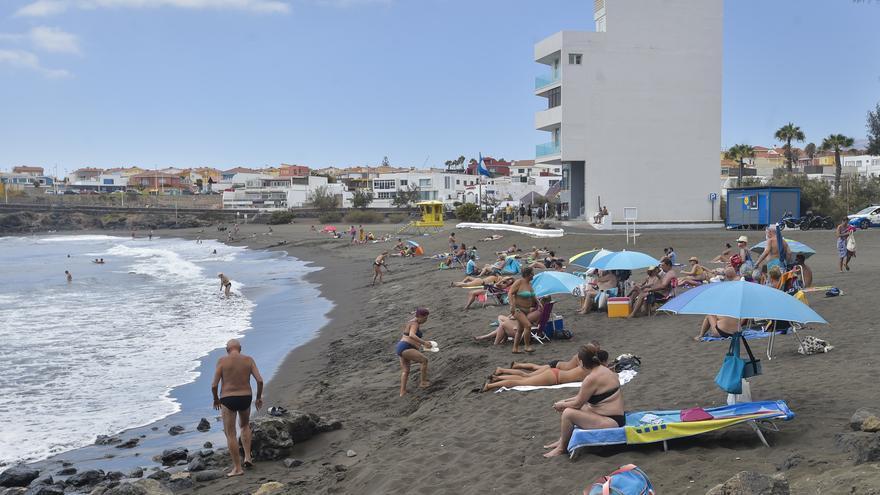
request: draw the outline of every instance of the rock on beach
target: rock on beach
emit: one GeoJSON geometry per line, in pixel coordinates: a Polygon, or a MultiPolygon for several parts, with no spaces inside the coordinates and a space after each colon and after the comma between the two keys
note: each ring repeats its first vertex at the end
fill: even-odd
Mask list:
{"type": "Polygon", "coordinates": [[[5,470],[0,476],[0,487],[26,487],[34,480],[39,477],[40,472],[33,468],[23,465],[16,465],[5,470]]]}

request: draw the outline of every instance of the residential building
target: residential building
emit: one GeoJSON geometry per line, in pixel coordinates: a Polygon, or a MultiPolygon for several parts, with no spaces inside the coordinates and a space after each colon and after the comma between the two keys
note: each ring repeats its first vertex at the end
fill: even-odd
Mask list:
{"type": "Polygon", "coordinates": [[[450,208],[455,201],[462,202],[467,180],[475,181],[476,177],[462,174],[448,173],[432,170],[422,170],[415,169],[405,172],[383,173],[372,179],[370,185],[373,195],[372,207],[394,207],[393,202],[398,190],[417,188],[419,193],[419,201],[432,200],[441,201],[450,208]]]}
{"type": "Polygon", "coordinates": [[[188,177],[182,177],[178,174],[155,171],[148,171],[133,175],[128,178],[128,186],[134,188],[145,190],[151,194],[179,194],[184,190],[190,188],[190,183],[188,177]]]}
{"type": "Polygon", "coordinates": [[[637,207],[639,222],[684,222],[709,221],[713,216],[708,194],[719,191],[717,163],[721,131],[722,0],[595,0],[594,7],[595,32],[561,31],[535,44],[533,60],[548,67],[546,75],[536,78],[535,95],[546,99],[546,108],[535,115],[535,128],[548,133],[547,142],[536,146],[536,163],[561,167],[563,188],[559,195],[570,218],[591,219],[599,206],[607,207],[615,221],[622,221],[624,207],[637,207]]]}
{"type": "Polygon", "coordinates": [[[298,165],[294,165],[282,164],[279,168],[279,177],[305,177],[310,175],[310,168],[306,166],[298,165]]]}
{"type": "Polygon", "coordinates": [[[78,181],[85,181],[94,180],[104,172],[103,169],[87,167],[78,169],[70,173],[67,178],[70,183],[74,183],[78,181]]]}
{"type": "Polygon", "coordinates": [[[312,192],[319,187],[328,186],[327,177],[319,176],[291,177],[272,176],[267,174],[258,175],[250,174],[237,174],[235,178],[236,186],[223,191],[222,196],[223,208],[271,210],[285,209],[305,206],[312,192]]]}
{"type": "Polygon", "coordinates": [[[86,174],[88,176],[75,180],[69,180],[67,184],[68,188],[79,190],[88,190],[98,192],[112,192],[126,189],[129,183],[130,176],[124,175],[120,172],[103,171],[97,175],[86,174]]]}
{"type": "Polygon", "coordinates": [[[858,175],[869,178],[880,176],[880,156],[870,155],[866,155],[843,156],[841,157],[842,169],[850,169],[855,170],[858,175]]]}
{"type": "Polygon", "coordinates": [[[220,182],[228,181],[232,179],[232,177],[239,173],[259,173],[259,171],[253,169],[242,167],[237,167],[221,172],[220,182]]]}
{"type": "Polygon", "coordinates": [[[44,167],[28,166],[15,166],[12,170],[12,174],[18,174],[35,177],[40,176],[44,176],[44,167]]]}

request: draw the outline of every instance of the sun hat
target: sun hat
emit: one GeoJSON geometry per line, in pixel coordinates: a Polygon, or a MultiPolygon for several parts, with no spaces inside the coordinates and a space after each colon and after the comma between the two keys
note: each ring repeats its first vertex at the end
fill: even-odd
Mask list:
{"type": "Polygon", "coordinates": [[[738,244],[739,242],[748,243],[748,237],[744,235],[741,235],[737,240],[738,244]]]}
{"type": "Polygon", "coordinates": [[[697,257],[693,256],[689,258],[688,261],[692,261],[697,262],[699,261],[697,257]]]}

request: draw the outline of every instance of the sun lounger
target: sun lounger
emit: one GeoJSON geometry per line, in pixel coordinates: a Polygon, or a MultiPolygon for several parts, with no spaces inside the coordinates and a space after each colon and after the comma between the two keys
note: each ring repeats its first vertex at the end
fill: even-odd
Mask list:
{"type": "MultiPolygon", "coordinates": [[[[581,382],[570,382],[549,386],[525,386],[503,387],[496,389],[495,393],[507,391],[528,391],[552,389],[573,388],[581,387],[581,382]]],[[[618,374],[621,386],[622,386],[631,381],[636,376],[638,372],[634,370],[623,370],[618,374]]]]}
{"type": "Polygon", "coordinates": [[[575,429],[568,446],[568,451],[573,458],[576,451],[584,447],[622,444],[631,445],[663,442],[665,451],[667,440],[694,436],[745,423],[750,422],[764,445],[769,446],[755,422],[778,419],[786,421],[793,419],[795,415],[789,408],[785,401],[772,401],[747,402],[712,408],[704,409],[713,419],[698,421],[681,421],[681,411],[677,410],[632,412],[626,413],[626,423],[624,427],[589,430],[575,429]],[[649,413],[660,420],[643,424],[642,420],[649,413]]]}

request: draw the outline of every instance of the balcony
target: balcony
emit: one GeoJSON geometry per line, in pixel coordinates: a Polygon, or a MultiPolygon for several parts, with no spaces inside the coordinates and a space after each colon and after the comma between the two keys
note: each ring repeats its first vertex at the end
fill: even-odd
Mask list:
{"type": "Polygon", "coordinates": [[[558,73],[554,75],[552,74],[548,75],[538,76],[535,79],[535,90],[537,90],[559,83],[559,75],[558,73]]]}
{"type": "Polygon", "coordinates": [[[551,142],[547,143],[536,145],[536,151],[535,153],[536,157],[541,157],[553,155],[560,154],[560,144],[557,142],[551,142]]]}

